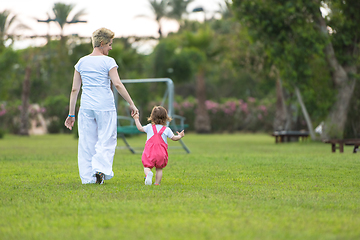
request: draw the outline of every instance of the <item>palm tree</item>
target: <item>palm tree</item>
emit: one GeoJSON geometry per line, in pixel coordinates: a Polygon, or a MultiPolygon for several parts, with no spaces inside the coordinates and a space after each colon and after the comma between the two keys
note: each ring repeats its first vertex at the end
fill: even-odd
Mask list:
{"type": "Polygon", "coordinates": [[[233,17],[232,6],[232,2],[231,4],[230,0],[224,0],[225,4],[226,5],[223,5],[219,4],[219,6],[220,10],[218,11],[222,16],[223,19],[228,19],[233,17]]]}
{"type": "Polygon", "coordinates": [[[174,19],[178,21],[180,25],[182,25],[182,21],[185,14],[187,14],[187,5],[195,0],[169,0],[169,2],[168,4],[170,7],[171,8],[168,14],[169,18],[170,18],[174,19]]]}
{"type": "Polygon", "coordinates": [[[211,124],[209,115],[205,105],[206,99],[206,75],[208,68],[209,63],[213,61],[218,56],[220,51],[220,47],[215,43],[215,38],[214,33],[208,26],[204,29],[199,29],[196,33],[188,32],[184,32],[185,38],[186,47],[198,49],[199,51],[203,53],[204,57],[203,61],[199,61],[197,64],[196,83],[196,96],[198,103],[196,111],[195,124],[195,129],[197,133],[209,133],[211,130],[211,124]]]}
{"type": "MultiPolygon", "coordinates": [[[[162,34],[161,19],[169,17],[168,16],[168,4],[169,4],[168,0],[159,0],[161,1],[153,0],[149,0],[151,10],[155,16],[155,20],[158,24],[159,30],[158,28],[159,38],[162,38],[162,34]]],[[[149,17],[146,15],[140,15],[136,17],[149,17]]]]}
{"type": "Polygon", "coordinates": [[[57,22],[60,27],[61,31],[60,35],[62,42],[64,38],[63,32],[66,24],[71,24],[83,22],[87,22],[79,20],[81,16],[85,15],[85,9],[83,9],[76,13],[71,20],[67,20],[69,16],[69,15],[74,8],[76,6],[73,4],[69,4],[69,5],[62,3],[55,3],[52,10],[55,17],[54,19],[48,20],[57,22]]]}
{"type": "MultiPolygon", "coordinates": [[[[14,24],[17,20],[17,16],[15,15],[14,14],[11,18],[10,16],[11,12],[7,10],[2,11],[4,12],[0,12],[0,49],[5,47],[5,42],[10,39],[11,40],[12,40],[11,44],[13,44],[13,35],[9,33],[9,30],[11,26],[14,26],[14,24]]],[[[19,24],[12,28],[14,31],[20,29],[29,29],[29,27],[21,23],[17,23],[19,24]]]]}

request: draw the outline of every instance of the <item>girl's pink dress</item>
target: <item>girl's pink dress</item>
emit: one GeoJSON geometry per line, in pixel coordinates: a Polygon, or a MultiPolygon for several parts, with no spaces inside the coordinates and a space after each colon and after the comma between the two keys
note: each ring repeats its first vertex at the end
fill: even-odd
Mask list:
{"type": "Polygon", "coordinates": [[[164,125],[158,133],[155,125],[152,125],[153,130],[154,134],[145,144],[145,147],[142,156],[142,162],[144,167],[152,169],[154,167],[159,168],[163,168],[167,165],[168,161],[168,154],[167,150],[168,146],[164,141],[161,136],[164,131],[165,131],[166,127],[164,125]]]}

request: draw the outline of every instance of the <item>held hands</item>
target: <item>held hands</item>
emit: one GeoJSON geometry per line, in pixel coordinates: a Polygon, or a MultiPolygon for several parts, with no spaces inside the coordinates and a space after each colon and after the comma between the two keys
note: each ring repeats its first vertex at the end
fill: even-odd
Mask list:
{"type": "Polygon", "coordinates": [[[130,105],[130,107],[129,107],[131,112],[131,116],[134,117],[134,115],[139,114],[139,112],[135,105],[130,105]]]}
{"type": "Polygon", "coordinates": [[[134,114],[131,116],[135,119],[139,119],[139,113],[138,112],[134,114]]]}

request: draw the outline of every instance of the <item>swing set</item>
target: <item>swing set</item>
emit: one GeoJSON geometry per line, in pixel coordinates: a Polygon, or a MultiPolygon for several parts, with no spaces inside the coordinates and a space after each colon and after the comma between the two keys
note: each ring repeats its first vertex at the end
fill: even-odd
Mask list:
{"type": "MultiPolygon", "coordinates": [[[[188,127],[188,124],[185,124],[185,118],[181,116],[174,114],[174,85],[172,80],[168,78],[151,78],[147,79],[126,79],[121,81],[124,85],[128,84],[149,83],[166,83],[167,87],[162,100],[161,106],[165,107],[165,103],[167,102],[167,107],[168,115],[173,119],[168,125],[174,132],[183,130],[188,127]]],[[[125,145],[125,148],[129,150],[133,154],[137,153],[134,147],[130,146],[125,136],[139,134],[143,133],[139,131],[136,126],[133,118],[132,118],[128,112],[128,116],[118,115],[117,118],[117,134],[123,141],[125,145]],[[129,121],[127,125],[121,123],[129,121]]],[[[113,90],[116,108],[118,110],[118,105],[119,95],[117,91],[113,85],[113,90]]],[[[190,151],[182,140],[181,138],[179,141],[181,147],[186,153],[190,153],[190,151]]],[[[171,148],[180,148],[178,147],[168,147],[171,148]]],[[[116,148],[121,148],[120,146],[116,148]]]]}

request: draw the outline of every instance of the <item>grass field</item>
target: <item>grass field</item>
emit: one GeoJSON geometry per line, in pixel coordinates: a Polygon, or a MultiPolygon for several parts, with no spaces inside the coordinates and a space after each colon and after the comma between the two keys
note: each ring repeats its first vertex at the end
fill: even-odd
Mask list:
{"type": "MultiPolygon", "coordinates": [[[[353,154],[351,147],[345,147],[345,153],[331,153],[329,144],[315,142],[275,144],[274,139],[267,135],[236,134],[230,135],[203,135],[187,134],[183,140],[191,150],[190,154],[169,152],[169,165],[165,168],[161,186],[145,186],[140,154],[134,155],[125,150],[116,150],[113,169],[116,176],[102,185],[82,185],[78,176],[77,161],[77,140],[71,135],[54,135],[23,137],[7,135],[0,142],[0,215],[0,239],[195,239],[360,239],[360,154],[353,154]]],[[[144,135],[129,139],[134,146],[143,146],[145,140],[144,135]]]]}

